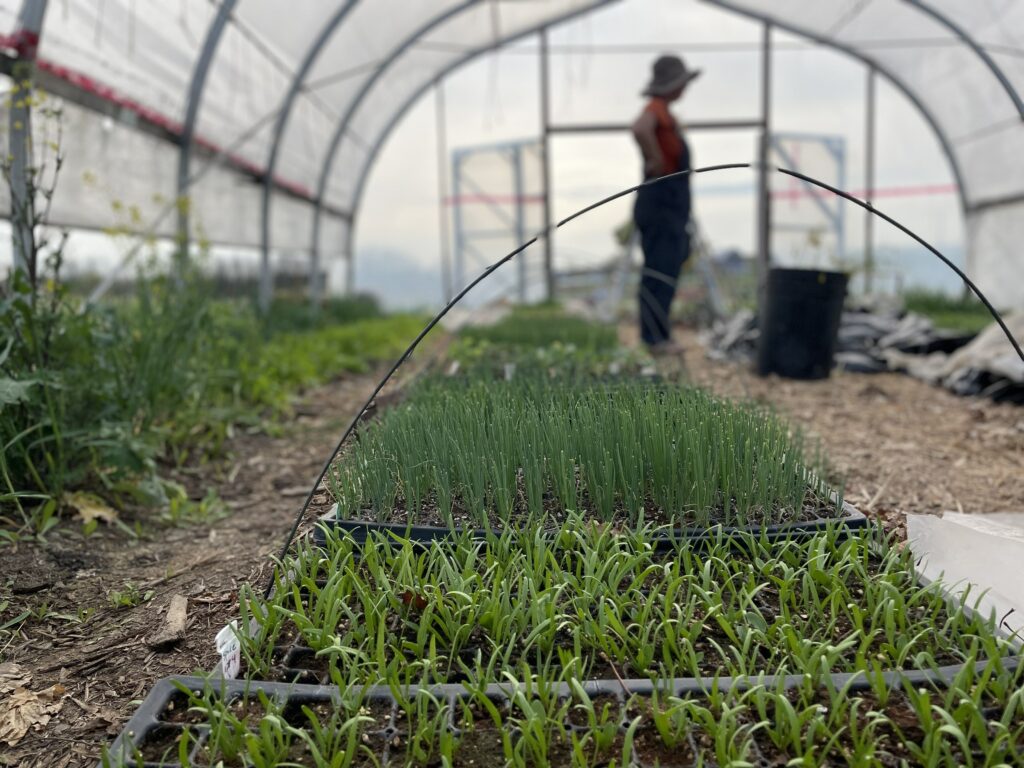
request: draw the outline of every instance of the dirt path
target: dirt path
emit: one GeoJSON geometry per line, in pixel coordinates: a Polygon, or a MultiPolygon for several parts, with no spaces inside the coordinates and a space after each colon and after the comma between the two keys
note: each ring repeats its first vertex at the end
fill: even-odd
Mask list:
{"type": "MultiPolygon", "coordinates": [[[[212,668],[217,660],[213,644],[215,633],[237,615],[237,589],[243,581],[264,582],[271,554],[276,554],[308,488],[338,436],[375,383],[369,375],[340,381],[308,393],[280,438],[259,434],[238,436],[232,443],[230,460],[189,473],[180,479],[200,496],[208,486],[215,486],[233,514],[211,525],[145,531],[138,541],[113,528],[99,531],[86,540],[73,525],[64,526],[42,544],[26,543],[0,551],[0,604],[10,603],[0,615],[0,626],[26,610],[37,611],[41,618],[28,619],[12,638],[0,634],[0,659],[32,677],[26,688],[38,692],[58,684],[64,688],[61,708],[41,731],[30,731],[14,748],[0,743],[0,766],[95,766],[102,747],[118,732],[157,678],[212,668]],[[188,598],[187,637],[171,649],[158,653],[147,645],[175,594],[188,598]],[[152,590],[152,598],[136,607],[113,608],[107,596],[111,590],[125,591],[127,582],[144,594],[152,590]]],[[[0,666],[0,724],[4,718],[3,670],[0,666]]]]}

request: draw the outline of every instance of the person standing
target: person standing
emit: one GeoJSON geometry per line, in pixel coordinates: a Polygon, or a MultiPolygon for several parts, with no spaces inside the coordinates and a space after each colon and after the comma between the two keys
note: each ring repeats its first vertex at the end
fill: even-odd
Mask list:
{"type": "MultiPolygon", "coordinates": [[[[684,175],[639,188],[634,208],[634,222],[640,234],[645,269],[640,282],[640,328],[642,341],[653,354],[674,354],[682,351],[671,337],[669,314],[679,275],[690,250],[689,222],[691,209],[690,175],[684,175]]],[[[663,55],[654,62],[651,80],[642,94],[650,99],[631,128],[642,155],[644,181],[691,169],[689,148],[668,106],[680,98],[689,84],[700,74],[700,70],[688,69],[682,59],[673,55],[663,55]]]]}

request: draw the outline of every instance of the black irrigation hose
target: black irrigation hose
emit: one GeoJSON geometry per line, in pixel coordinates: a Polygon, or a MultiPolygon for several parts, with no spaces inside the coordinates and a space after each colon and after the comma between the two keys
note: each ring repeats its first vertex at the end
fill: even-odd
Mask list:
{"type": "MultiPolygon", "coordinates": [[[[543,237],[550,236],[551,229],[557,229],[584,215],[613,201],[649,186],[682,176],[730,169],[757,168],[759,164],[746,162],[714,165],[682,171],[646,181],[608,196],[573,213],[547,230],[538,234],[493,264],[466,286],[433,317],[389,370],[354,417],[328,458],[298,512],[282,548],[278,562],[283,562],[313,498],[338,454],[367,410],[398,369],[409,357],[425,337],[455,305],[461,301],[471,290],[501,267],[543,237]]],[[[982,302],[998,324],[1023,362],[1024,352],[998,312],[966,274],[935,248],[911,230],[891,217],[876,209],[873,205],[817,179],[792,170],[768,166],[767,170],[777,171],[829,191],[846,200],[883,219],[924,247],[955,272],[982,302]]],[[[269,599],[277,569],[276,563],[264,592],[265,599],[269,599]]]]}

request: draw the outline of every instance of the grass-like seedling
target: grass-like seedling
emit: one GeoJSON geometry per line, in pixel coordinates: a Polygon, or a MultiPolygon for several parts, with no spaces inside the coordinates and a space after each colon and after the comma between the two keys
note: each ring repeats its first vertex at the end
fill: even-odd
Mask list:
{"type": "Polygon", "coordinates": [[[513,345],[468,338],[457,338],[448,348],[446,356],[450,362],[448,369],[449,374],[465,378],[478,378],[488,380],[507,380],[512,378],[539,374],[550,378],[571,379],[575,378],[604,379],[635,377],[646,371],[656,371],[653,359],[644,350],[615,347],[595,349],[581,348],[559,341],[540,346],[513,345]]]}
{"type": "Polygon", "coordinates": [[[349,539],[329,532],[326,551],[305,547],[280,570],[292,574],[290,582],[280,581],[271,602],[248,611],[263,629],[245,644],[251,676],[292,678],[268,650],[293,641],[311,648],[322,664],[320,676],[341,685],[374,684],[403,685],[541,678],[555,679],[568,668],[577,679],[648,678],[654,680],[717,675],[746,676],[774,673],[820,675],[861,670],[924,668],[1010,654],[1011,646],[996,635],[992,623],[972,615],[965,604],[951,606],[938,585],[919,586],[908,551],[887,548],[878,556],[863,538],[841,539],[834,530],[809,542],[767,546],[751,535],[744,539],[742,556],[736,556],[735,541],[723,538],[698,551],[681,546],[667,562],[651,546],[655,528],[612,537],[605,528],[575,521],[560,531],[555,542],[509,534],[480,543],[466,537],[422,550],[409,543],[381,537],[369,541],[360,552],[349,539]]]}
{"type": "Polygon", "coordinates": [[[537,377],[528,377],[500,386],[482,381],[425,383],[407,402],[368,425],[328,478],[341,518],[498,528],[555,525],[575,510],[602,521],[632,526],[648,522],[705,527],[717,523],[740,526],[783,522],[840,514],[818,473],[820,462],[782,421],[763,409],[717,399],[697,389],[659,388],[636,382],[569,386],[537,377]]]}
{"type": "Polygon", "coordinates": [[[461,338],[476,341],[484,341],[492,344],[521,347],[545,347],[557,343],[584,351],[612,350],[618,343],[616,327],[612,325],[593,322],[566,314],[556,307],[540,306],[517,308],[493,325],[465,327],[460,333],[461,338]]]}

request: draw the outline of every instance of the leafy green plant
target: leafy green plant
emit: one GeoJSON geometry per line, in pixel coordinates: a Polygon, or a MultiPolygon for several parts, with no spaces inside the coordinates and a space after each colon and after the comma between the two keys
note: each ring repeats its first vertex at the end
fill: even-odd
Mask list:
{"type": "Polygon", "coordinates": [[[399,715],[385,739],[408,765],[457,765],[464,745],[489,732],[489,757],[510,766],[633,764],[661,754],[691,755],[694,764],[741,765],[765,754],[780,764],[1013,765],[1024,742],[1024,667],[1016,663],[1017,646],[998,635],[994,623],[969,612],[970,600],[951,601],[936,587],[916,584],[911,554],[878,538],[844,538],[834,529],[810,541],[769,546],[756,536],[715,537],[699,550],[682,545],[666,559],[649,546],[658,529],[649,525],[616,536],[575,516],[550,540],[535,531],[476,540],[464,535],[425,549],[393,537],[376,536],[359,550],[349,537],[327,530],[325,548],[304,544],[282,564],[270,600],[243,591],[243,651],[249,676],[272,676],[274,652],[285,641],[312,646],[330,666],[330,678],[344,698],[330,709],[282,720],[280,708],[258,698],[227,705],[208,690],[193,702],[210,734],[205,760],[269,765],[289,745],[291,760],[332,767],[382,760],[381,725],[360,706],[369,686],[382,685],[396,700],[399,715]],[[652,697],[596,697],[585,687],[588,677],[647,676],[655,685],[652,697]],[[899,668],[931,669],[957,660],[965,665],[951,680],[930,685],[890,676],[899,668]],[[663,693],[666,678],[704,676],[705,690],[677,698],[663,693]],[[448,696],[430,686],[462,679],[459,722],[452,724],[448,696]],[[747,685],[720,686],[719,675],[746,678],[747,685]],[[798,680],[764,681],[770,673],[800,674],[798,680]],[[489,697],[496,680],[508,696],[504,702],[489,697]],[[840,686],[831,672],[859,672],[840,686]],[[633,666],[637,659],[651,659],[646,671],[633,666]]]}
{"type": "Polygon", "coordinates": [[[355,763],[362,753],[372,754],[368,747],[364,746],[359,739],[361,726],[374,722],[372,718],[357,713],[352,716],[346,708],[340,707],[331,711],[325,722],[308,706],[304,705],[301,708],[307,722],[289,727],[289,731],[297,741],[301,740],[305,745],[311,764],[317,768],[347,768],[355,763]]]}
{"type": "MultiPolygon", "coordinates": [[[[490,732],[488,764],[515,766],[630,766],[668,756],[671,764],[750,765],[756,758],[793,766],[845,764],[884,765],[988,766],[1017,764],[1024,739],[1024,668],[996,663],[983,666],[969,664],[947,684],[911,685],[907,679],[891,681],[887,702],[875,698],[875,688],[854,679],[839,687],[820,677],[809,685],[763,684],[725,688],[712,681],[704,691],[673,698],[665,695],[593,698],[571,677],[572,699],[553,697],[557,677],[508,684],[506,703],[490,699],[478,685],[468,684],[458,706],[462,713],[453,732],[448,701],[423,688],[399,706],[393,730],[385,731],[356,694],[317,708],[301,707],[301,717],[282,713],[282,703],[271,701],[260,691],[229,701],[212,689],[187,693],[195,726],[210,731],[199,755],[199,764],[271,765],[285,756],[299,764],[335,768],[381,764],[385,742],[390,747],[391,765],[458,765],[464,757],[461,751],[475,733],[490,732]]],[[[177,747],[182,765],[188,765],[194,738],[183,738],[177,747]]],[[[466,754],[479,761],[479,751],[466,754]]]]}
{"type": "Polygon", "coordinates": [[[658,680],[714,674],[753,677],[763,674],[804,674],[809,684],[835,672],[929,668],[981,658],[998,659],[1013,653],[1013,646],[971,610],[969,600],[953,606],[938,586],[918,586],[910,553],[832,530],[810,541],[771,545],[754,535],[714,538],[697,550],[681,543],[668,560],[657,554],[650,543],[662,529],[650,525],[616,536],[574,515],[552,539],[508,532],[481,542],[465,535],[423,550],[411,543],[380,535],[358,551],[347,536],[327,529],[325,550],[307,544],[281,564],[279,581],[269,602],[243,591],[243,625],[253,623],[242,649],[252,675],[272,674],[274,648],[292,636],[315,652],[337,685],[387,684],[399,698],[405,685],[515,680],[530,686],[530,697],[552,702],[551,680],[623,676],[658,680]]]}
{"type": "Polygon", "coordinates": [[[206,494],[199,501],[193,501],[188,497],[183,488],[177,487],[169,495],[167,507],[161,512],[160,517],[164,522],[175,526],[202,524],[213,522],[224,517],[229,513],[227,507],[213,488],[208,489],[206,494]]]}
{"type": "MultiPolygon", "coordinates": [[[[69,290],[62,273],[65,236],[48,226],[48,213],[63,161],[60,146],[61,114],[37,94],[16,96],[30,101],[40,129],[28,145],[29,165],[24,174],[27,195],[13,195],[11,218],[20,234],[19,264],[0,290],[0,524],[0,541],[12,541],[23,535],[44,535],[57,524],[69,491],[95,492],[118,508],[129,504],[161,507],[170,523],[219,515],[219,506],[212,496],[192,506],[160,481],[158,461],[217,453],[235,423],[253,424],[285,414],[296,391],[345,372],[366,370],[376,359],[395,357],[421,325],[417,317],[382,318],[372,297],[328,299],[315,311],[294,300],[282,299],[263,319],[244,301],[215,299],[215,285],[202,274],[199,262],[178,263],[172,277],[144,264],[129,291],[98,306],[87,306],[69,290]]],[[[142,222],[137,207],[114,200],[111,207],[127,216],[133,230],[142,222]]],[[[5,181],[11,183],[11,158],[5,154],[0,165],[5,181]]]]}
{"type": "Polygon", "coordinates": [[[268,335],[289,332],[301,332],[382,317],[383,313],[376,298],[371,295],[364,294],[344,297],[325,297],[318,306],[312,306],[308,298],[304,296],[291,297],[282,296],[276,297],[262,321],[264,332],[268,335]]]}
{"type": "Polygon", "coordinates": [[[128,608],[135,607],[151,600],[155,593],[153,590],[142,591],[136,583],[128,581],[124,583],[124,589],[113,589],[108,592],[108,601],[113,608],[128,608]]]}
{"type": "Polygon", "coordinates": [[[236,311],[211,300],[189,281],[173,287],[166,278],[139,279],[133,298],[83,313],[59,283],[59,258],[54,256],[50,294],[34,297],[20,290],[0,300],[0,444],[0,524],[9,529],[44,534],[59,522],[60,503],[70,489],[92,489],[117,506],[128,504],[160,507],[171,524],[217,517],[223,509],[212,495],[193,506],[159,479],[157,459],[169,455],[181,463],[196,451],[215,454],[235,423],[258,424],[265,416],[286,415],[293,393],[344,372],[364,370],[374,360],[395,356],[419,327],[419,319],[403,316],[282,334],[263,340],[258,319],[250,310],[236,311]]]}

